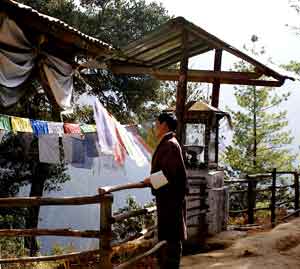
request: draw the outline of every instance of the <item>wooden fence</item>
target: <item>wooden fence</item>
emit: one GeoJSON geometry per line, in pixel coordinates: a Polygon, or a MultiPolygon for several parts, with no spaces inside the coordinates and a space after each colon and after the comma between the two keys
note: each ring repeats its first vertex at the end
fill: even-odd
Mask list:
{"type": "MultiPolygon", "coordinates": [[[[57,236],[74,237],[95,238],[99,239],[99,249],[89,251],[77,252],[68,254],[47,256],[14,258],[0,259],[0,264],[19,263],[27,263],[47,261],[69,260],[77,260],[82,257],[99,256],[99,268],[114,268],[111,259],[113,249],[111,248],[123,244],[112,244],[112,227],[113,223],[121,222],[129,218],[153,213],[156,209],[155,207],[142,209],[114,215],[112,214],[113,192],[136,188],[145,188],[146,186],[142,183],[134,183],[129,184],[100,188],[96,196],[52,198],[53,197],[32,197],[0,198],[0,207],[12,208],[19,207],[50,206],[57,206],[99,204],[100,210],[100,229],[96,231],[82,231],[67,229],[4,229],[0,230],[0,236],[12,237],[23,236],[21,237],[32,236],[57,236]]],[[[158,251],[167,243],[163,241],[157,243],[152,249],[133,258],[126,262],[115,267],[119,269],[124,268],[132,268],[133,264],[146,257],[153,254],[158,251]]]]}
{"type": "Polygon", "coordinates": [[[268,210],[271,211],[271,223],[273,227],[277,223],[276,214],[276,208],[278,208],[285,204],[292,203],[294,204],[294,212],[290,214],[283,218],[284,219],[289,217],[292,215],[299,216],[299,173],[295,171],[294,172],[288,171],[278,171],[274,168],[273,171],[269,173],[249,175],[244,179],[234,179],[225,181],[226,185],[227,184],[233,189],[233,185],[240,184],[238,185],[247,184],[247,188],[243,190],[234,190],[230,190],[230,197],[233,195],[237,195],[247,193],[247,201],[248,207],[240,210],[229,211],[230,216],[235,216],[238,214],[245,213],[248,217],[248,224],[254,224],[254,213],[258,211],[268,210]],[[271,192],[271,198],[269,201],[269,206],[265,207],[255,207],[257,194],[271,192]],[[294,197],[285,201],[278,201],[278,190],[288,188],[293,189],[294,197]],[[278,175],[292,175],[294,179],[293,184],[289,185],[279,186],[277,178],[278,175]],[[268,187],[257,189],[257,183],[263,181],[271,181],[271,183],[268,187]]]}

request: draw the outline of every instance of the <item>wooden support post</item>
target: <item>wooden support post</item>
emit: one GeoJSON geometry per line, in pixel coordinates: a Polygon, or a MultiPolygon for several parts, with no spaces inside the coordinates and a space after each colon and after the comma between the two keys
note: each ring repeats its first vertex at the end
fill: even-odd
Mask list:
{"type": "MultiPolygon", "coordinates": [[[[217,108],[219,105],[219,100],[220,84],[220,80],[216,79],[215,79],[213,83],[212,94],[212,100],[211,102],[212,106],[217,108]]],[[[222,57],[222,49],[215,49],[214,69],[214,71],[221,71],[222,57]]]]}
{"type": "Polygon", "coordinates": [[[215,162],[217,166],[218,164],[218,160],[219,160],[218,156],[219,150],[219,118],[216,119],[215,134],[215,162]]]}
{"type": "Polygon", "coordinates": [[[272,190],[271,203],[271,224],[273,228],[275,226],[276,218],[276,212],[275,214],[276,206],[276,168],[274,168],[272,172],[272,187],[271,192],[272,190]]]}
{"type": "Polygon", "coordinates": [[[255,198],[254,183],[253,179],[250,179],[249,177],[248,186],[248,224],[253,224],[254,222],[254,212],[255,198]]]}
{"type": "MultiPolygon", "coordinates": [[[[112,269],[113,267],[111,262],[112,246],[111,248],[112,230],[112,226],[111,222],[112,218],[112,211],[113,195],[111,194],[104,194],[103,199],[100,204],[100,243],[100,259],[99,268],[112,269]]],[[[101,195],[102,191],[102,190],[98,189],[99,195],[101,195]]]]}
{"type": "Polygon", "coordinates": [[[185,112],[185,107],[187,92],[187,83],[188,61],[188,35],[187,31],[183,28],[182,41],[182,52],[180,66],[179,78],[177,86],[176,106],[177,128],[176,132],[177,138],[181,146],[183,145],[185,141],[183,141],[184,132],[185,128],[184,118],[185,112]]]}
{"type": "Polygon", "coordinates": [[[295,196],[295,212],[297,212],[296,215],[298,218],[299,214],[299,176],[298,172],[295,172],[294,176],[294,180],[295,196]]]}
{"type": "Polygon", "coordinates": [[[211,135],[211,123],[210,118],[209,118],[206,123],[205,130],[205,140],[204,157],[204,163],[207,168],[209,164],[209,151],[211,135]]]}

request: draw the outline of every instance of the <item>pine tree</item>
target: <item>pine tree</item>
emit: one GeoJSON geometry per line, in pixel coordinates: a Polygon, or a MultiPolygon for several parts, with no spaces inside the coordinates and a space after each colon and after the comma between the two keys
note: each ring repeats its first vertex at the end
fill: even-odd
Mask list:
{"type": "MultiPolygon", "coordinates": [[[[280,170],[287,170],[292,169],[292,162],[295,160],[296,156],[292,154],[289,147],[293,139],[290,132],[286,128],[288,124],[286,110],[279,111],[278,108],[281,103],[287,100],[290,94],[288,93],[279,94],[279,89],[263,87],[249,86],[235,87],[235,95],[237,103],[239,107],[239,111],[230,111],[232,116],[234,127],[234,132],[231,145],[226,148],[224,155],[224,161],[228,164],[235,170],[241,173],[246,174],[269,171],[273,168],[280,170]]],[[[242,61],[234,65],[236,71],[253,71],[251,66],[242,61]]],[[[259,53],[256,52],[255,45],[257,37],[253,35],[252,40],[253,47],[251,53],[259,54],[264,54],[264,49],[262,48],[259,53]]]]}

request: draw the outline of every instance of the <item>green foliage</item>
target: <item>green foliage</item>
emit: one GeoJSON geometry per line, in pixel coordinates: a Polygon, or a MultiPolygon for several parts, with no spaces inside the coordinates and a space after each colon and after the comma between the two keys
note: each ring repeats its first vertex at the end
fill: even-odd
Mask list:
{"type": "Polygon", "coordinates": [[[291,61],[289,64],[285,65],[283,65],[283,67],[290,71],[294,72],[298,75],[300,75],[300,63],[295,61],[291,61]]]}
{"type": "MultiPolygon", "coordinates": [[[[125,220],[120,223],[115,223],[113,226],[113,240],[118,242],[136,235],[140,232],[141,232],[143,228],[148,227],[154,225],[154,217],[152,216],[138,216],[133,218],[129,218],[125,220]]],[[[138,204],[134,197],[130,196],[126,199],[126,204],[123,208],[119,208],[115,214],[119,214],[131,211],[138,210],[143,208],[142,206],[138,204]]],[[[153,203],[145,204],[145,208],[150,207],[154,205],[153,203]]]]}
{"type": "Polygon", "coordinates": [[[69,253],[75,252],[77,251],[75,246],[71,243],[70,244],[62,246],[63,245],[58,244],[54,244],[52,247],[50,255],[61,255],[69,253]]]}
{"type": "MultiPolygon", "coordinates": [[[[224,156],[225,163],[229,164],[233,169],[246,174],[268,171],[275,167],[279,170],[288,170],[292,169],[292,163],[297,157],[290,152],[290,145],[293,139],[290,132],[286,128],[288,124],[287,117],[287,111],[278,111],[278,107],[282,102],[286,101],[290,94],[279,94],[274,88],[270,88],[250,86],[235,87],[235,95],[237,103],[240,108],[237,112],[230,110],[234,125],[234,132],[232,144],[226,148],[224,156]]],[[[239,71],[244,70],[250,71],[252,68],[242,61],[235,64],[235,70],[239,71]]],[[[264,53],[263,48],[259,54],[264,53]]],[[[252,52],[258,51],[253,49],[252,52]]]]}

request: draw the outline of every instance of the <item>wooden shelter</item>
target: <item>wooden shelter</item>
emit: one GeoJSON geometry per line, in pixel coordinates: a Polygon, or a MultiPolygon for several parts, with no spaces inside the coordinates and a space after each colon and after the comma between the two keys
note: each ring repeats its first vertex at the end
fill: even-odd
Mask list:
{"type": "Polygon", "coordinates": [[[126,47],[122,49],[122,56],[116,55],[106,62],[111,71],[116,74],[141,75],[148,74],[159,80],[165,81],[169,80],[178,81],[176,97],[176,115],[178,120],[177,137],[185,152],[191,152],[197,155],[204,149],[204,166],[188,167],[187,173],[191,189],[187,198],[188,216],[188,238],[187,245],[196,245],[202,242],[208,234],[214,234],[226,229],[229,206],[229,194],[227,189],[224,185],[224,172],[218,168],[218,151],[219,119],[225,116],[225,112],[218,110],[220,84],[246,85],[273,87],[279,87],[283,85],[286,79],[294,80],[293,76],[287,72],[269,63],[265,63],[247,52],[237,49],[201,28],[181,17],[177,17],[169,21],[140,40],[133,42],[126,47]],[[206,105],[206,109],[200,109],[199,103],[186,103],[187,95],[187,81],[212,83],[212,97],[211,106],[206,105]],[[205,124],[205,141],[203,147],[192,145],[186,145],[186,126],[190,123],[205,124]],[[252,65],[252,70],[247,72],[223,71],[221,67],[223,52],[228,53],[252,65]],[[190,58],[207,52],[214,51],[214,62],[210,70],[189,70],[188,63],[190,58]]]}
{"type": "Polygon", "coordinates": [[[146,74],[150,75],[160,80],[169,80],[178,81],[177,91],[176,114],[179,122],[177,131],[178,139],[182,142],[184,126],[184,111],[186,99],[186,89],[188,81],[195,82],[205,82],[213,84],[212,97],[212,106],[217,108],[219,104],[219,94],[220,84],[249,85],[277,87],[281,87],[286,79],[294,79],[289,73],[260,60],[246,52],[237,49],[201,28],[188,21],[182,17],[177,17],[169,21],[141,39],[131,43],[126,47],[122,49],[122,56],[116,55],[106,63],[112,72],[116,74],[141,75],[146,74]],[[253,66],[253,71],[249,72],[221,71],[221,67],[223,50],[249,63],[253,66]],[[214,50],[215,52],[214,63],[211,70],[188,70],[188,64],[189,58],[214,50]],[[179,62],[179,69],[174,68],[179,62]]]}

